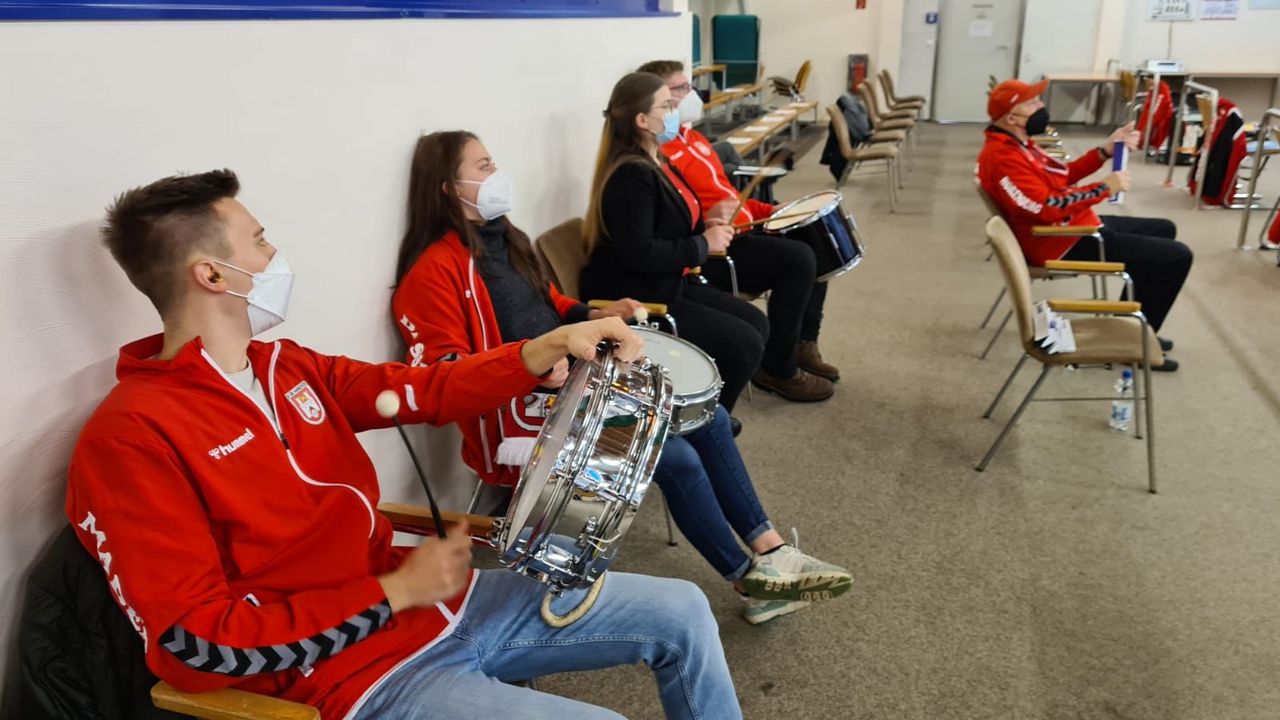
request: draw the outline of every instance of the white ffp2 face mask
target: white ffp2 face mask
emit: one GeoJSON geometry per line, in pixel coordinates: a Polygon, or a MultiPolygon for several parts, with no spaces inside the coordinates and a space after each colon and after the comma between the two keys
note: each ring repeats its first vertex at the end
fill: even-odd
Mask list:
{"type": "Polygon", "coordinates": [[[513,209],[513,193],[512,184],[509,176],[501,170],[496,170],[482,181],[458,180],[458,183],[480,185],[475,204],[460,197],[463,203],[473,206],[486,222],[507,214],[513,209]]]}
{"type": "Polygon", "coordinates": [[[294,274],[282,253],[278,249],[262,272],[253,273],[225,262],[213,260],[217,263],[250,276],[252,283],[248,295],[227,290],[228,294],[247,299],[247,312],[252,335],[255,336],[276,326],[285,321],[294,279],[294,274]]]}
{"type": "Polygon", "coordinates": [[[703,118],[704,104],[702,99],[696,90],[692,90],[680,102],[677,109],[679,116],[679,120],[681,124],[690,124],[698,122],[703,118]]]}

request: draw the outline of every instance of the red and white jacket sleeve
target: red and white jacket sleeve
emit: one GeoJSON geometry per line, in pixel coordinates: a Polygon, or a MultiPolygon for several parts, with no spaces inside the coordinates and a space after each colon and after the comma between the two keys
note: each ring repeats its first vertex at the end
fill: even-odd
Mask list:
{"type": "Polygon", "coordinates": [[[995,199],[1007,213],[1011,212],[1022,216],[1023,220],[1030,224],[1058,224],[1072,217],[1080,210],[1096,204],[1107,198],[1109,193],[1105,184],[1100,182],[1058,190],[1046,182],[1041,172],[1027,166],[1027,159],[1007,154],[994,159],[995,165],[990,171],[996,180],[995,199]]]}
{"type": "Polygon", "coordinates": [[[398,363],[369,364],[340,356],[329,356],[309,351],[320,374],[354,431],[389,427],[391,422],[376,413],[376,397],[385,390],[394,390],[401,398],[399,418],[402,422],[442,425],[479,416],[506,404],[513,398],[526,394],[538,385],[539,379],[527,370],[521,356],[524,341],[503,344],[494,349],[462,357],[452,362],[438,362],[422,367],[413,367],[398,363]]]}
{"type": "Polygon", "coordinates": [[[68,494],[67,512],[81,542],[103,565],[112,592],[144,641],[147,665],[158,676],[183,691],[200,692],[234,685],[247,676],[304,667],[336,654],[380,628],[392,615],[379,582],[372,575],[337,587],[298,592],[261,604],[236,596],[229,587],[206,512],[181,462],[163,441],[121,436],[83,440],[77,447],[69,470],[73,492],[68,494]]]}
{"type": "Polygon", "coordinates": [[[469,338],[469,319],[464,279],[446,271],[441,267],[433,267],[431,272],[414,272],[406,275],[392,300],[397,327],[407,348],[405,363],[415,367],[433,364],[443,360],[454,360],[471,354],[476,344],[469,338]]]}

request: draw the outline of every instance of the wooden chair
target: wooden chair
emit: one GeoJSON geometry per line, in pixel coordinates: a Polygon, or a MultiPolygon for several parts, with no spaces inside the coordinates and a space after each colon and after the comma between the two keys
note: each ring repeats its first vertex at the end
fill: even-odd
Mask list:
{"type": "MultiPolygon", "coordinates": [[[[162,681],[153,686],[151,693],[152,702],[157,708],[185,714],[204,720],[320,720],[320,712],[314,707],[273,697],[232,689],[225,689],[201,693],[185,693],[162,681]]],[[[430,513],[426,508],[396,503],[383,503],[377,509],[391,521],[396,530],[418,535],[434,535],[434,526],[430,513]]],[[[492,518],[445,511],[441,511],[442,519],[449,524],[466,521],[474,537],[486,537],[492,526],[492,518]]]]}
{"type": "Polygon", "coordinates": [[[807,60],[801,64],[794,80],[776,75],[770,79],[774,96],[781,96],[790,101],[799,102],[804,100],[804,92],[811,69],[811,61],[807,60]]]}
{"type": "MultiPolygon", "coordinates": [[[[1062,261],[1051,261],[1043,266],[1026,266],[1031,280],[1052,280],[1079,277],[1082,273],[1090,276],[1094,299],[1106,300],[1105,275],[1115,275],[1128,284],[1132,282],[1124,270],[1117,273],[1083,273],[1068,270],[1062,261]]],[[[1099,257],[1105,261],[1105,248],[1099,225],[1057,226],[1032,226],[1031,232],[1034,237],[1070,237],[1075,236],[1092,239],[1099,244],[1099,257]]],[[[1010,307],[980,355],[984,361],[1014,314],[1014,309],[1010,307]]],[[[1007,292],[1007,285],[1002,285],[996,297],[978,329],[985,329],[1007,292]]],[[[981,186],[974,185],[990,216],[1001,216],[1000,210],[981,186]]],[[[986,260],[991,260],[996,254],[996,247],[991,243],[991,251],[986,260]]]]}
{"type": "Polygon", "coordinates": [[[887,69],[883,69],[878,73],[881,83],[882,89],[888,101],[889,106],[911,103],[918,103],[919,108],[925,105],[927,101],[925,97],[920,95],[904,96],[898,96],[895,91],[894,82],[891,75],[887,69]]]}
{"type": "MultiPolygon", "coordinates": [[[[1042,365],[1041,373],[975,470],[983,471],[993,458],[1051,370],[1056,367],[1115,364],[1131,366],[1142,371],[1135,373],[1135,409],[1140,402],[1143,412],[1134,414],[1134,435],[1142,439],[1142,420],[1145,413],[1149,493],[1156,493],[1151,367],[1163,364],[1163,357],[1158,339],[1142,313],[1140,303],[1131,301],[1084,300],[1049,300],[1049,307],[1057,313],[1095,315],[1071,320],[1077,349],[1073,352],[1049,354],[1035,341],[1030,278],[1024,258],[1012,231],[1002,218],[994,215],[987,223],[986,232],[996,251],[1017,319],[1023,355],[982,416],[989,419],[1008,388],[1028,359],[1033,359],[1042,365]]],[[[1093,262],[1068,263],[1079,272],[1124,272],[1123,263],[1093,262]]],[[[1111,401],[1114,397],[1052,398],[1047,400],[1088,400],[1111,401]]]]}
{"type": "Polygon", "coordinates": [[[887,107],[892,111],[909,110],[915,113],[912,117],[918,117],[920,111],[925,104],[925,98],[918,96],[907,98],[896,98],[893,93],[892,82],[886,70],[882,70],[878,75],[878,85],[887,107]]]}
{"type": "Polygon", "coordinates": [[[827,106],[827,111],[841,154],[846,161],[846,166],[834,185],[837,190],[843,187],[853,169],[862,163],[884,161],[888,182],[890,212],[896,212],[897,194],[900,172],[898,159],[899,155],[898,147],[888,144],[865,145],[857,148],[853,147],[849,139],[848,126],[840,109],[836,105],[827,106]]]}
{"type": "Polygon", "coordinates": [[[914,134],[917,120],[907,115],[913,115],[915,111],[897,111],[897,115],[887,116],[881,111],[872,88],[869,83],[865,82],[858,87],[857,91],[867,111],[873,132],[900,131],[905,135],[902,144],[903,151],[907,156],[909,169],[913,161],[915,146],[914,134]]]}

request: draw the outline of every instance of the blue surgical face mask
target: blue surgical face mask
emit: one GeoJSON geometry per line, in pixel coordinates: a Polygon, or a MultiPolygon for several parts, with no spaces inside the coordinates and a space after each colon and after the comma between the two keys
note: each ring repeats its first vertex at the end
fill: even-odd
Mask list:
{"type": "Polygon", "coordinates": [[[664,116],[663,121],[663,130],[655,134],[659,144],[664,144],[676,138],[680,128],[680,118],[678,112],[674,110],[668,110],[664,116]]]}

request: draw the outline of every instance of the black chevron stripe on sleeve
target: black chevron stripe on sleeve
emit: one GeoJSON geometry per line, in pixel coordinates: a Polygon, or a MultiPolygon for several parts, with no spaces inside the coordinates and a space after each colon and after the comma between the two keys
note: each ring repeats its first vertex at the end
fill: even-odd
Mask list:
{"type": "Polygon", "coordinates": [[[294,642],[247,648],[214,643],[191,632],[180,625],[174,625],[161,636],[161,645],[185,665],[196,670],[238,677],[267,672],[274,672],[309,666],[334,655],[364,639],[384,625],[392,617],[389,602],[384,601],[348,618],[338,625],[306,638],[294,642]]]}
{"type": "Polygon", "coordinates": [[[1101,196],[1105,191],[1105,185],[1100,185],[1089,191],[1080,191],[1063,195],[1052,196],[1044,203],[1049,207],[1056,207],[1060,208],[1069,206],[1075,203],[1101,196]]]}

